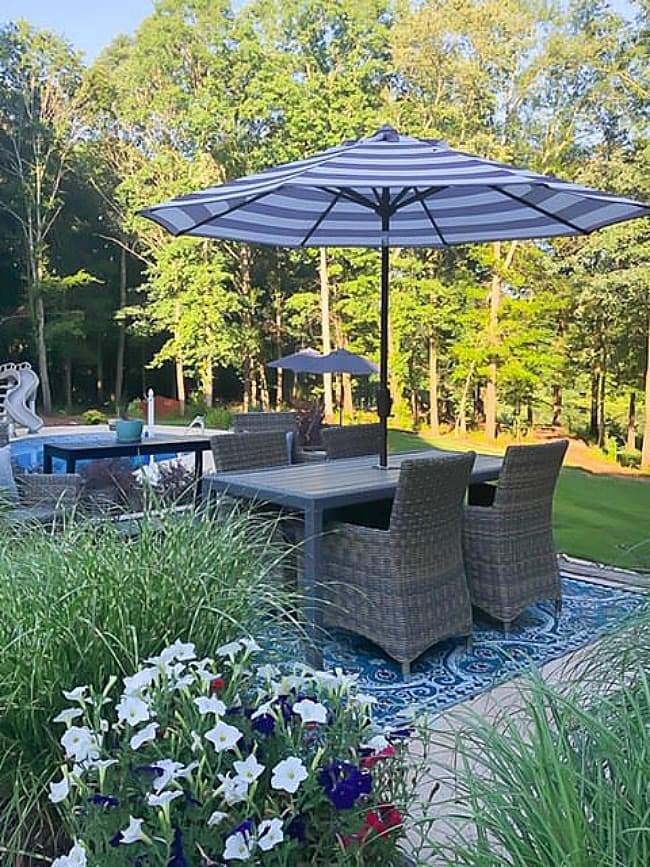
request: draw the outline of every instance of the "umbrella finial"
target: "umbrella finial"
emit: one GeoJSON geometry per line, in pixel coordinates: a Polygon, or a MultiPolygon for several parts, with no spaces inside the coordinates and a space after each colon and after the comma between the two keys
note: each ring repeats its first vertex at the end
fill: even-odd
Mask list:
{"type": "Polygon", "coordinates": [[[394,142],[399,140],[400,136],[397,130],[389,124],[385,124],[370,138],[379,141],[390,141],[394,142]]]}

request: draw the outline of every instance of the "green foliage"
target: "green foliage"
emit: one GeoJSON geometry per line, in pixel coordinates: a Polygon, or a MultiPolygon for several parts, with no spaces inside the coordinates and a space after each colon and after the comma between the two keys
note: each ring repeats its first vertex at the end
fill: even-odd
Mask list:
{"type": "Polygon", "coordinates": [[[639,449],[620,448],[617,453],[617,461],[624,467],[634,468],[636,469],[640,467],[642,455],[639,449]]]}
{"type": "Polygon", "coordinates": [[[36,845],[40,829],[52,822],[43,790],[61,762],[52,736],[51,719],[66,704],[61,691],[75,684],[102,682],[112,673],[126,674],[174,638],[195,642],[206,654],[238,634],[257,633],[265,619],[288,605],[272,583],[271,571],[281,554],[271,541],[272,526],[251,515],[196,520],[195,514],[149,513],[142,518],[137,536],[127,539],[112,522],[80,522],[53,533],[4,528],[0,538],[0,557],[5,578],[0,587],[3,615],[0,625],[0,797],[3,807],[0,823],[0,846],[7,861],[13,863],[20,848],[36,845]]]}
{"type": "Polygon", "coordinates": [[[228,430],[232,424],[232,412],[226,407],[219,406],[208,409],[204,416],[205,423],[207,427],[228,430]]]}
{"type": "Polygon", "coordinates": [[[100,410],[94,409],[90,409],[82,412],[82,417],[85,423],[89,425],[96,425],[105,424],[107,421],[107,416],[100,410]]]}

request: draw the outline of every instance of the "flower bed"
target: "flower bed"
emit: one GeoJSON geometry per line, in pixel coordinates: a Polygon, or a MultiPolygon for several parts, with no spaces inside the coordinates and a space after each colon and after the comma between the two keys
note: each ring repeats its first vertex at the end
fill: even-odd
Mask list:
{"type": "Polygon", "coordinates": [[[339,672],[319,672],[302,665],[284,672],[269,664],[255,664],[261,650],[252,639],[240,639],[218,648],[215,659],[196,659],[194,644],[176,642],[123,682],[123,690],[114,704],[116,678],[111,678],[101,694],[83,685],[64,694],[72,704],[54,719],[66,728],[60,740],[65,756],[61,779],[50,785],[50,799],[60,807],[75,841],[71,850],[54,861],[55,867],[111,867],[124,864],[199,867],[239,863],[273,865],[399,865],[399,842],[405,834],[402,819],[409,784],[403,771],[405,752],[403,732],[386,737],[372,728],[371,697],[359,693],[353,679],[339,672]]]}

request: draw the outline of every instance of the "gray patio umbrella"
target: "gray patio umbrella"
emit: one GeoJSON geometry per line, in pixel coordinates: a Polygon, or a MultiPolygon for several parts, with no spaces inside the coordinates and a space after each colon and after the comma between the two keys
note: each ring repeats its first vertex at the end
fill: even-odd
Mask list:
{"type": "Polygon", "coordinates": [[[433,247],[504,240],[587,234],[606,225],[650,214],[650,205],[453,150],[444,141],[420,139],[402,135],[387,125],[370,137],[346,142],[310,157],[147,208],[139,212],[177,235],[199,236],[291,247],[377,247],[381,249],[380,385],[378,392],[378,412],[384,431],[379,466],[387,467],[387,422],[392,405],[388,379],[389,247],[433,247]]]}
{"type": "MultiPolygon", "coordinates": [[[[323,355],[312,349],[301,350],[268,363],[267,367],[288,369],[297,372],[304,372],[320,374],[333,373],[346,373],[357,376],[375,374],[379,372],[379,368],[377,364],[346,349],[338,349],[327,354],[323,355]]],[[[342,423],[343,383],[341,377],[339,405],[339,423],[342,423]]]]}

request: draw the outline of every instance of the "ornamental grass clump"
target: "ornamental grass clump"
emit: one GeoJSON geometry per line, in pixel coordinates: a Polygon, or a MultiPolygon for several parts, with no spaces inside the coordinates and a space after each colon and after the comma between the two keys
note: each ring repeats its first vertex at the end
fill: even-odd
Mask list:
{"type": "Polygon", "coordinates": [[[0,853],[0,864],[25,867],[52,853],[59,827],[46,796],[48,783],[59,770],[59,746],[52,732],[51,720],[66,706],[62,691],[72,683],[103,683],[111,673],[126,674],[175,637],[195,642],[209,654],[242,631],[256,633],[279,619],[285,629],[292,629],[291,610],[296,610],[296,600],[278,586],[276,574],[281,568],[284,551],[277,545],[277,525],[253,515],[236,514],[198,520],[194,514],[161,513],[141,516],[136,536],[124,536],[119,525],[109,521],[78,521],[57,531],[2,528],[0,539],[2,578],[0,585],[0,853]]]}
{"type": "Polygon", "coordinates": [[[70,703],[55,718],[62,750],[61,774],[50,786],[50,798],[60,809],[74,842],[72,848],[54,861],[55,867],[123,867],[129,865],[172,867],[203,867],[209,865],[314,865],[359,864],[386,867],[402,863],[398,845],[404,836],[402,813],[407,790],[404,740],[381,735],[372,729],[370,710],[373,699],[358,692],[354,678],[301,665],[287,671],[265,662],[256,641],[244,637],[217,648],[214,658],[197,658],[193,643],[174,642],[118,684],[112,677],[100,693],[83,684],[64,694],[70,703]]]}

